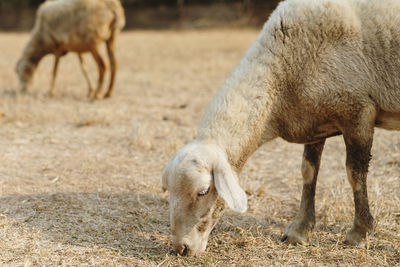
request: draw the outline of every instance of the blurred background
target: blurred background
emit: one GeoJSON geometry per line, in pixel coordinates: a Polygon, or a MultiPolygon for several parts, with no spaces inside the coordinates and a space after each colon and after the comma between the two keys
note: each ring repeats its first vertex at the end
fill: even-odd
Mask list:
{"type": "MultiPolygon", "coordinates": [[[[122,0],[125,9],[127,22],[125,29],[184,29],[199,28],[222,27],[256,27],[262,25],[266,20],[269,14],[278,4],[279,0],[122,0]]],[[[36,9],[45,0],[0,0],[0,31],[29,31],[33,26],[36,9]]]]}

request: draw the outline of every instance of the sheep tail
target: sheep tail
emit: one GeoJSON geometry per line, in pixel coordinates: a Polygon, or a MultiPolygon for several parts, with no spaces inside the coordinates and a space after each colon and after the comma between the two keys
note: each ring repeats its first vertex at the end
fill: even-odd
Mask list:
{"type": "Polygon", "coordinates": [[[113,19],[110,25],[110,28],[112,32],[119,31],[124,27],[126,22],[125,17],[124,10],[121,5],[119,1],[115,1],[117,2],[111,2],[112,6],[111,5],[110,9],[113,13],[114,18],[113,19]]]}

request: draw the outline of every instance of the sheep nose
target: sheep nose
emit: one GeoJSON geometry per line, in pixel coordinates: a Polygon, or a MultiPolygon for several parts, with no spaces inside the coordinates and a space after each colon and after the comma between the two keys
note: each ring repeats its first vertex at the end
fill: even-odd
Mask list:
{"type": "Polygon", "coordinates": [[[177,248],[177,253],[182,256],[188,256],[190,250],[188,246],[185,244],[181,245],[181,246],[177,248]]]}

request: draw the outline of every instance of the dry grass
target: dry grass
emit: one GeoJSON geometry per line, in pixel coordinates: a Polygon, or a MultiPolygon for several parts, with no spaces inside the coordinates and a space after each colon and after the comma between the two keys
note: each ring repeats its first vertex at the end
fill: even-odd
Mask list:
{"type": "MultiPolygon", "coordinates": [[[[376,232],[368,237],[367,248],[343,246],[344,234],[351,226],[353,210],[352,194],[345,176],[343,142],[339,136],[328,141],[324,152],[316,199],[317,227],[310,237],[311,244],[302,246],[291,246],[279,241],[286,227],[298,210],[301,188],[300,169],[302,146],[277,140],[261,147],[250,159],[241,176],[241,182],[249,196],[249,211],[243,215],[227,212],[211,234],[207,252],[198,257],[188,258],[174,256],[170,251],[170,238],[167,193],[161,193],[160,174],[169,157],[181,146],[193,138],[196,127],[204,110],[224,79],[257,34],[254,30],[218,30],[213,31],[157,32],[124,32],[118,40],[119,71],[115,98],[91,103],[86,100],[86,85],[75,55],[68,55],[61,63],[59,75],[57,96],[52,99],[44,96],[49,87],[52,58],[47,58],[42,62],[32,90],[26,96],[14,92],[17,82],[13,69],[27,39],[28,34],[0,34],[0,148],[0,264],[32,266],[41,265],[116,265],[159,266],[194,265],[243,266],[292,265],[400,266],[400,136],[398,132],[377,131],[374,146],[368,185],[370,201],[376,221],[376,232]]],[[[92,73],[95,78],[94,64],[92,73]]]]}

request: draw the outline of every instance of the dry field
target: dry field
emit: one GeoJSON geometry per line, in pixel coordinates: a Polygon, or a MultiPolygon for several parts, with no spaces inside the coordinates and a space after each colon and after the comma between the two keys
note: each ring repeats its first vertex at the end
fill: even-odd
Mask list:
{"type": "MultiPolygon", "coordinates": [[[[352,226],[353,212],[352,192],[345,176],[345,149],[342,139],[338,137],[328,140],[323,156],[316,198],[317,224],[308,245],[291,246],[279,241],[286,227],[298,210],[302,181],[300,174],[302,146],[277,140],[263,146],[250,158],[241,175],[241,183],[248,193],[249,209],[243,216],[227,211],[210,236],[207,252],[197,257],[188,258],[172,255],[170,248],[170,235],[168,215],[168,194],[161,191],[160,174],[170,156],[179,148],[193,138],[198,123],[207,105],[223,81],[256,36],[257,30],[208,30],[204,31],[135,31],[122,33],[118,41],[117,51],[120,64],[115,95],[112,99],[91,103],[86,98],[87,88],[75,55],[67,55],[61,62],[55,98],[47,98],[53,57],[48,57],[41,63],[31,91],[24,96],[16,92],[17,80],[14,71],[14,66],[28,38],[28,34],[0,34],[0,265],[25,266],[84,265],[113,266],[232,266],[304,265],[309,266],[400,266],[400,133],[377,130],[374,144],[368,184],[371,208],[376,221],[375,233],[370,235],[364,248],[345,246],[343,242],[345,233],[352,226]]],[[[91,60],[92,81],[96,76],[96,69],[91,60]]]]}

